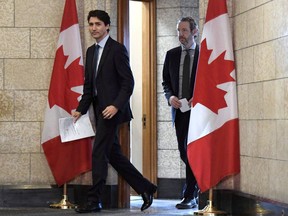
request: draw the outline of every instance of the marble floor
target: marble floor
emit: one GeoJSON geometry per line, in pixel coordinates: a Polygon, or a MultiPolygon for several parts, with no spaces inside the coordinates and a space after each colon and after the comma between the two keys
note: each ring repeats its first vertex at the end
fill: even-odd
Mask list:
{"type": "Polygon", "coordinates": [[[0,216],[12,216],[16,215],[27,216],[54,216],[81,215],[90,216],[94,215],[113,216],[132,216],[136,215],[169,216],[185,216],[192,215],[199,209],[179,210],[174,207],[180,200],[174,200],[154,199],[152,206],[148,209],[142,212],[140,210],[142,203],[141,197],[137,196],[132,196],[131,199],[130,209],[105,209],[98,213],[78,214],[72,209],[55,209],[47,207],[47,208],[0,208],[0,216]]]}

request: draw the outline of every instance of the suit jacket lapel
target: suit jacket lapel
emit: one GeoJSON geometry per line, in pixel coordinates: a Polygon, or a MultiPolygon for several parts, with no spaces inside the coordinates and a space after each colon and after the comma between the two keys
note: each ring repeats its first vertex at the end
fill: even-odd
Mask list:
{"type": "MultiPolygon", "coordinates": [[[[95,45],[93,45],[91,49],[88,49],[87,56],[87,64],[86,64],[88,68],[89,73],[93,74],[93,69],[94,71],[93,66],[93,60],[95,48],[95,45]]],[[[92,78],[92,75],[91,76],[92,78]]]]}
{"type": "Polygon", "coordinates": [[[190,83],[190,92],[192,92],[192,95],[190,96],[193,96],[195,81],[197,69],[198,61],[199,51],[199,47],[197,44],[194,52],[194,57],[193,61],[192,70],[190,81],[191,85],[190,83]]]}
{"type": "Polygon", "coordinates": [[[180,66],[181,54],[182,50],[180,46],[179,47],[176,51],[174,56],[172,57],[176,59],[175,63],[176,62],[173,67],[175,67],[170,71],[175,71],[175,75],[174,73],[175,79],[173,76],[172,80],[175,84],[175,95],[177,95],[178,97],[179,91],[179,76],[180,66]]]}

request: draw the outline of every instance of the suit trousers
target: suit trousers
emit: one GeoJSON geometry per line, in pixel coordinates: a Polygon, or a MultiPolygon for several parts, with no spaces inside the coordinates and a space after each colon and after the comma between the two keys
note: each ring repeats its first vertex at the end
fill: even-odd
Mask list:
{"type": "Polygon", "coordinates": [[[101,110],[97,110],[97,105],[94,102],[94,107],[96,106],[94,110],[96,121],[96,133],[92,153],[92,185],[88,193],[88,201],[93,202],[101,202],[101,196],[105,185],[108,172],[108,164],[109,162],[112,166],[138,194],[153,191],[155,186],[146,179],[133,165],[127,157],[122,154],[121,149],[118,138],[118,122],[120,111],[111,119],[103,119],[102,112],[101,110]]]}
{"type": "Polygon", "coordinates": [[[183,113],[178,109],[176,110],[175,122],[175,126],[178,145],[178,149],[180,153],[180,156],[183,162],[185,163],[186,167],[186,183],[183,189],[183,197],[188,198],[192,198],[197,196],[197,192],[198,192],[196,179],[188,162],[187,153],[187,139],[189,126],[190,116],[190,111],[183,113]]]}

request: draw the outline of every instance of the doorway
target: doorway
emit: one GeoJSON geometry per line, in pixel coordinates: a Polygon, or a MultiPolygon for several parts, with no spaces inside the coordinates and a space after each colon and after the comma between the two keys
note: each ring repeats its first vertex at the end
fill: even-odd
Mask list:
{"type": "Polygon", "coordinates": [[[143,162],[143,157],[142,153],[143,145],[143,136],[142,129],[143,131],[142,119],[143,113],[142,104],[143,100],[142,95],[142,76],[143,72],[142,67],[142,49],[143,51],[142,42],[142,11],[143,3],[139,1],[129,1],[129,12],[130,44],[130,61],[131,67],[135,81],[134,91],[131,100],[131,106],[133,113],[134,118],[131,123],[131,127],[130,131],[131,135],[130,145],[131,151],[131,161],[136,168],[143,174],[143,168],[142,170],[143,162]]]}
{"type": "Polygon", "coordinates": [[[130,57],[132,70],[135,78],[135,85],[131,103],[134,116],[131,126],[131,158],[132,162],[143,174],[147,178],[151,181],[156,184],[157,180],[157,128],[156,113],[157,109],[156,104],[156,81],[156,33],[155,29],[156,24],[155,11],[156,6],[155,0],[145,1],[133,1],[129,1],[130,44],[130,57]]]}
{"type": "MultiPolygon", "coordinates": [[[[142,148],[138,149],[138,154],[142,152],[142,160],[136,162],[139,169],[145,177],[155,184],[157,184],[157,139],[156,102],[156,37],[156,0],[141,0],[138,2],[142,2],[142,29],[137,28],[135,31],[142,31],[142,45],[143,49],[141,51],[142,57],[141,62],[142,60],[142,97],[138,96],[142,99],[142,113],[138,116],[138,124],[137,129],[142,131],[142,148]],[[138,166],[142,163],[142,169],[138,166]],[[142,127],[139,124],[141,122],[142,127]]],[[[129,51],[131,58],[130,47],[130,33],[129,4],[130,0],[118,0],[118,10],[117,35],[118,41],[123,43],[129,51]]],[[[119,190],[118,191],[118,207],[129,207],[129,200],[130,189],[120,176],[118,183],[119,190]]],[[[130,152],[130,146],[131,136],[129,127],[126,124],[120,130],[120,134],[119,138],[122,148],[123,153],[127,156],[131,155],[130,152]]],[[[135,97],[131,99],[137,102],[135,97]]],[[[139,16],[134,14],[133,18],[139,16]]],[[[135,142],[136,144],[140,142],[135,142]]]]}

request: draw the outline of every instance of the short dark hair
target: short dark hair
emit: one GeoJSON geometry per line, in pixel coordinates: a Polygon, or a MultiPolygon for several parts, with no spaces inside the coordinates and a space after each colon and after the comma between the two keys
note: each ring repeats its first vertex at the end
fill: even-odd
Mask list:
{"type": "Polygon", "coordinates": [[[193,31],[194,29],[198,29],[198,26],[195,20],[191,17],[184,17],[180,19],[179,22],[188,22],[190,26],[190,30],[193,31]]]}
{"type": "Polygon", "coordinates": [[[110,17],[107,12],[106,12],[102,10],[91,10],[88,14],[87,19],[88,23],[91,17],[96,17],[100,20],[104,22],[104,23],[106,27],[109,23],[109,26],[111,22],[110,21],[110,17]]]}

